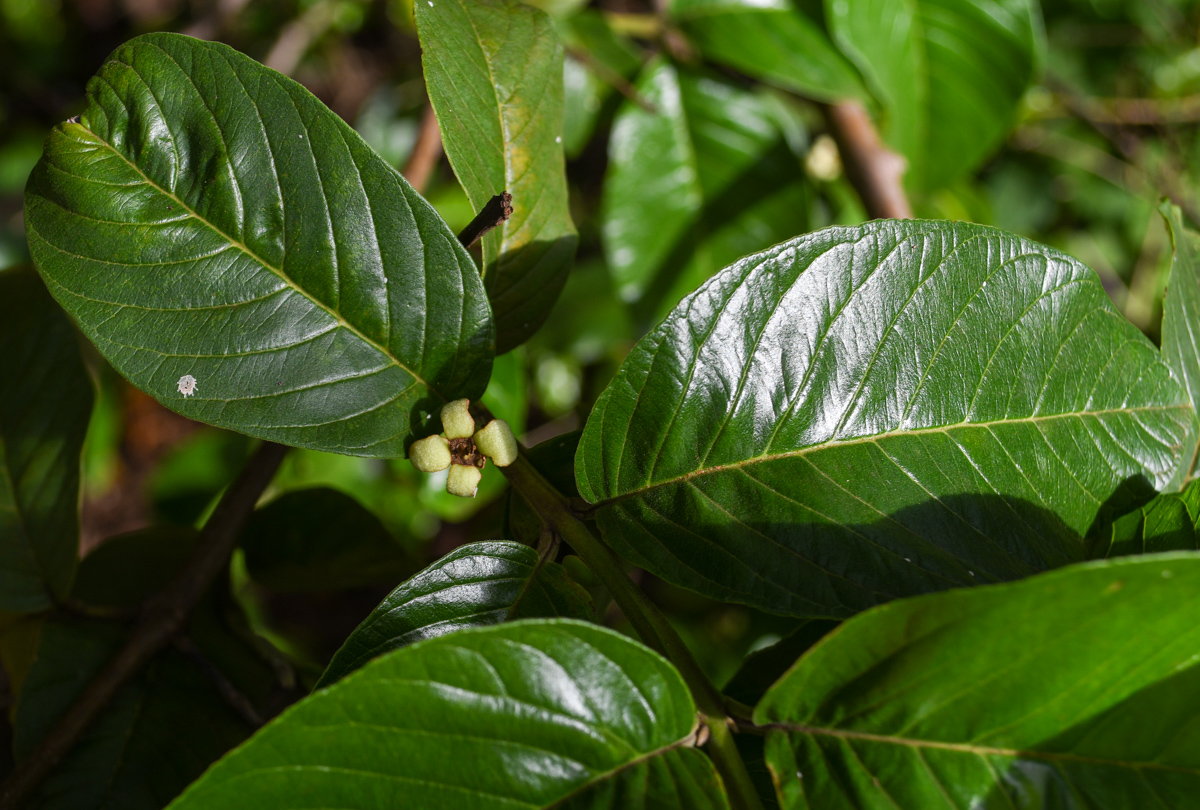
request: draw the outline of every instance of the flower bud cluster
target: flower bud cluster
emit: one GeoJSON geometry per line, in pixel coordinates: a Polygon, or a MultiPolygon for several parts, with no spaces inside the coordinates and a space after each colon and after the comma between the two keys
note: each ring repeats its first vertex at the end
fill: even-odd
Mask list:
{"type": "Polygon", "coordinates": [[[515,435],[504,420],[493,419],[479,431],[475,431],[475,422],[469,411],[469,399],[459,399],[446,404],[441,411],[443,433],[416,441],[410,447],[408,457],[414,467],[423,472],[437,472],[449,468],[446,491],[462,497],[475,497],[482,474],[482,470],[488,457],[498,466],[507,466],[516,460],[518,450],[515,435]]]}

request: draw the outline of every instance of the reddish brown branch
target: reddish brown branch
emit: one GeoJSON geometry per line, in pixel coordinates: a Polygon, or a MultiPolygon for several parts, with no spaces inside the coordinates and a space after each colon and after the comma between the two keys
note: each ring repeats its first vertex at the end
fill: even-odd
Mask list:
{"type": "Polygon", "coordinates": [[[437,120],[431,104],[426,109],[422,120],[418,137],[411,154],[402,171],[403,175],[418,193],[423,193],[442,155],[443,147],[437,120]]]}
{"type": "Polygon", "coordinates": [[[903,187],[903,176],[907,166],[905,159],[887,147],[880,137],[866,109],[856,101],[846,100],[827,106],[826,113],[832,136],[837,144],[847,176],[861,198],[870,218],[912,219],[912,210],[903,187]]]}
{"type": "Polygon", "coordinates": [[[252,512],[259,497],[274,475],[287,450],[284,446],[265,442],[246,465],[236,481],[228,488],[201,532],[195,549],[179,575],[156,596],[147,601],[127,642],[94,678],[77,700],[58,721],[38,747],[19,765],[0,790],[0,810],[15,810],[73,747],[83,733],[121,687],[180,632],[191,611],[228,562],[241,528],[252,512]]]}

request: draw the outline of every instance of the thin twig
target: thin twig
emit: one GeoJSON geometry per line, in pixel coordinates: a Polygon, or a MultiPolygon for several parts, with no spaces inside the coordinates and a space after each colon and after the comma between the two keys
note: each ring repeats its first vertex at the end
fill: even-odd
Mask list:
{"type": "Polygon", "coordinates": [[[408,160],[402,171],[403,176],[418,193],[423,193],[442,155],[443,147],[439,128],[435,113],[431,105],[427,105],[420,126],[418,137],[408,160]]]}
{"type": "Polygon", "coordinates": [[[76,701],[60,718],[40,744],[16,769],[0,790],[0,810],[15,810],[74,746],[82,734],[107,705],[116,692],[181,630],[190,612],[227,564],[241,528],[252,512],[257,501],[279,467],[287,448],[270,442],[262,444],[224,495],[201,532],[195,548],[182,570],[160,593],[148,600],[125,645],[92,680],[76,701]]]}
{"type": "Polygon", "coordinates": [[[907,167],[906,160],[886,146],[880,137],[866,109],[858,101],[846,100],[824,107],[831,132],[838,147],[847,176],[862,200],[870,218],[908,219],[914,217],[903,186],[903,176],[907,167]]]}
{"type": "Polygon", "coordinates": [[[505,191],[491,199],[474,219],[463,230],[458,236],[459,241],[465,248],[469,248],[491,230],[507,221],[513,213],[512,196],[509,192],[505,191]]]}
{"type": "Polygon", "coordinates": [[[1095,123],[1121,125],[1151,126],[1156,125],[1192,123],[1200,121],[1200,94],[1170,99],[1124,98],[1102,98],[1078,96],[1068,93],[1058,93],[1057,98],[1073,114],[1095,123]]]}
{"type": "Polygon", "coordinates": [[[233,685],[219,668],[211,662],[189,637],[181,635],[175,637],[172,643],[175,648],[191,661],[214,686],[222,698],[248,725],[257,728],[263,724],[263,720],[249,699],[233,685]]]}
{"type": "Polygon", "coordinates": [[[595,58],[588,52],[580,49],[566,48],[566,54],[580,63],[596,77],[616,90],[622,95],[650,114],[658,114],[658,108],[647,100],[637,91],[636,87],[623,76],[595,58]]]}
{"type": "Polygon", "coordinates": [[[285,75],[291,75],[312,44],[324,34],[332,25],[336,17],[337,5],[329,0],[321,0],[306,11],[302,16],[286,25],[263,61],[265,65],[285,75]]]}

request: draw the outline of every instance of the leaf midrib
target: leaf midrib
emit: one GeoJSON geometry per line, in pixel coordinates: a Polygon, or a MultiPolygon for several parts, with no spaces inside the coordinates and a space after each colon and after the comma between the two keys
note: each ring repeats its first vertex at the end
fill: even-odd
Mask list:
{"type": "Polygon", "coordinates": [[[645,485],[595,502],[594,507],[599,509],[657,489],[713,474],[788,458],[803,457],[811,453],[837,447],[874,443],[890,438],[933,434],[973,428],[990,429],[995,426],[1003,426],[1027,423],[1038,424],[1059,419],[1081,419],[1085,417],[1099,417],[1114,414],[1128,414],[1146,412],[1166,412],[1176,410],[1193,410],[1190,402],[1171,405],[1156,405],[1073,412],[979,422],[964,421],[948,425],[934,427],[911,429],[898,428],[873,435],[844,440],[829,441],[775,454],[765,454],[732,463],[703,467],[678,476],[645,485]]]}
{"type": "Polygon", "coordinates": [[[1068,752],[1041,751],[1018,748],[1008,748],[894,736],[842,729],[808,726],[797,723],[770,723],[756,727],[761,729],[875,743],[904,746],[916,749],[933,749],[968,754],[981,757],[995,756],[1052,761],[1060,760],[1109,767],[1121,767],[1133,769],[1152,769],[1200,776],[1200,767],[1189,767],[1170,765],[1151,761],[1141,762],[1085,756],[1068,752]]]}
{"type": "Polygon", "coordinates": [[[122,160],[141,177],[146,184],[173,201],[192,218],[199,222],[265,269],[279,277],[286,285],[311,303],[331,316],[341,326],[382,354],[391,363],[405,372],[439,398],[446,402],[446,397],[419,374],[395,357],[393,353],[369,337],[349,322],[336,310],[326,305],[307,292],[286,275],[281,268],[276,268],[259,256],[244,243],[230,235],[202,216],[180,198],[151,179],[140,167],[93,130],[81,123],[64,126],[79,126],[93,137],[96,141],[122,160]]]}

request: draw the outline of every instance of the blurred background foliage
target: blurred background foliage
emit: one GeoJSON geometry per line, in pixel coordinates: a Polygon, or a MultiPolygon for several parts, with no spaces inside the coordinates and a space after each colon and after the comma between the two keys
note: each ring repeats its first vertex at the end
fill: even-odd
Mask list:
{"type": "MultiPolygon", "coordinates": [[[[644,0],[537,0],[555,20],[566,47],[564,136],[572,212],[580,233],[578,261],[547,325],[526,345],[500,358],[485,402],[532,446],[576,429],[634,341],[697,284],[735,258],[801,233],[865,220],[864,207],[846,179],[819,102],[751,80],[731,67],[703,62],[694,40],[715,35],[687,15],[704,3],[677,3],[674,16],[644,0]],[[645,181],[667,164],[679,186],[647,189],[645,181]],[[648,221],[652,234],[639,237],[635,229],[648,221]]],[[[1171,248],[1155,203],[1166,194],[1196,223],[1200,212],[1195,180],[1200,161],[1200,3],[1189,0],[1047,0],[1041,6],[1036,79],[1019,94],[1015,120],[980,164],[953,178],[908,183],[917,216],[984,222],[1063,249],[1097,270],[1117,307],[1155,340],[1171,248]]],[[[136,34],[165,29],[223,41],[304,83],[399,170],[410,164],[427,106],[410,0],[0,0],[0,269],[25,262],[21,190],[50,127],[81,110],[84,85],[110,51],[136,34]]],[[[404,460],[367,460],[294,450],[266,497],[322,486],[345,494],[331,529],[385,538],[379,582],[350,565],[334,590],[252,576],[244,554],[235,560],[232,590],[254,626],[310,683],[343,639],[398,580],[396,571],[414,571],[465,542],[513,534],[502,478],[490,468],[474,501],[447,496],[438,478],[416,474],[404,460]]],[[[84,454],[83,553],[110,536],[153,525],[199,526],[250,451],[250,439],[186,421],[125,384],[89,346],[83,348],[100,390],[84,454]]],[[[792,621],[710,601],[647,578],[643,583],[674,620],[719,684],[729,678],[746,651],[768,646],[796,627],[792,621]]],[[[446,161],[441,159],[423,191],[455,230],[474,215],[446,161]]],[[[623,620],[602,593],[594,593],[599,616],[618,628],[623,620]]],[[[800,2],[798,6],[820,24],[820,3],[800,2]]],[[[588,585],[587,572],[568,565],[588,585]]]]}

